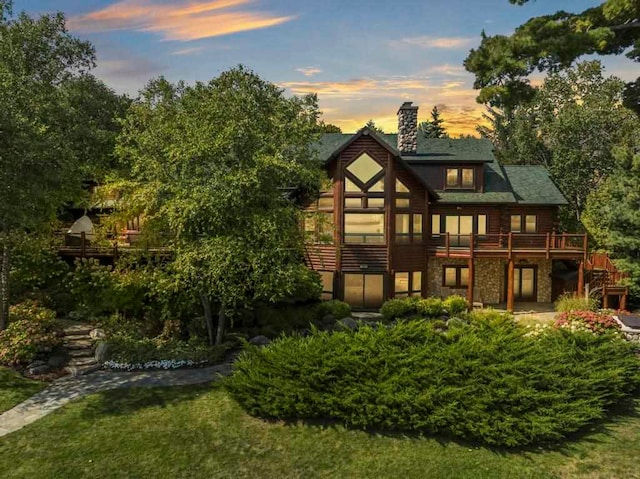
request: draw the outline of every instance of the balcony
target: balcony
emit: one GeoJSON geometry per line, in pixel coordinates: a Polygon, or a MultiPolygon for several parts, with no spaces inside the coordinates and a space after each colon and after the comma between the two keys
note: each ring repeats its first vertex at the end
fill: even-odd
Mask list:
{"type": "Polygon", "coordinates": [[[587,251],[587,236],[583,234],[559,234],[553,233],[537,234],[506,233],[481,235],[477,234],[467,234],[463,235],[444,233],[430,237],[428,244],[429,253],[437,257],[456,258],[491,257],[499,257],[510,258],[514,256],[529,257],[537,257],[551,259],[585,259],[587,251]]]}

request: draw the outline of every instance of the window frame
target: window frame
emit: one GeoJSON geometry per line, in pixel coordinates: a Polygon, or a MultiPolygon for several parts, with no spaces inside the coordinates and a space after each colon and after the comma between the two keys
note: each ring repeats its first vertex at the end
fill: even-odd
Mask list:
{"type": "Polygon", "coordinates": [[[343,242],[346,244],[375,244],[377,245],[386,244],[385,232],[386,230],[386,214],[382,211],[373,211],[360,209],[358,210],[352,210],[343,212],[343,242]],[[347,233],[347,215],[360,215],[379,215],[382,219],[382,232],[378,234],[364,233],[347,233]],[[358,237],[358,236],[363,238],[364,241],[348,241],[347,238],[352,237],[358,237]],[[381,238],[381,241],[365,241],[368,238],[381,238]]]}
{"type": "Polygon", "coordinates": [[[335,275],[334,271],[318,271],[321,277],[321,281],[323,290],[321,294],[321,300],[332,300],[333,298],[335,286],[335,275]],[[325,288],[325,280],[324,275],[326,274],[330,275],[330,281],[326,284],[330,285],[330,289],[325,288]]]}
{"type": "Polygon", "coordinates": [[[457,166],[455,167],[444,167],[444,190],[451,189],[476,190],[476,167],[457,166]],[[464,176],[464,171],[471,171],[472,181],[470,185],[465,185],[463,180],[464,176]],[[452,171],[456,171],[456,180],[455,184],[449,184],[449,172],[454,172],[452,171]]]}
{"type": "Polygon", "coordinates": [[[446,264],[442,266],[442,287],[457,288],[459,289],[468,287],[468,277],[469,269],[468,265],[462,265],[446,264]],[[456,280],[455,284],[447,284],[446,273],[447,269],[456,269],[456,280]],[[461,271],[465,269],[467,270],[467,280],[466,284],[462,284],[462,279],[461,271]]]}
{"type": "Polygon", "coordinates": [[[522,234],[538,234],[538,214],[517,213],[519,214],[510,214],[510,226],[509,230],[511,233],[522,234]],[[527,228],[527,217],[534,217],[534,227],[533,232],[527,228]],[[513,229],[513,221],[515,217],[519,218],[519,230],[517,231],[513,229]]]}
{"type": "Polygon", "coordinates": [[[394,272],[393,285],[393,298],[405,298],[411,296],[422,296],[422,285],[423,271],[417,270],[419,271],[400,271],[394,272]],[[397,275],[407,275],[407,290],[398,290],[396,281],[397,275]]]}

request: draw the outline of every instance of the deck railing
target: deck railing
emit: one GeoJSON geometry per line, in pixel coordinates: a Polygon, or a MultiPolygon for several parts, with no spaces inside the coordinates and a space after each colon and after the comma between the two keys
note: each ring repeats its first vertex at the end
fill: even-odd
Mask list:
{"type": "Polygon", "coordinates": [[[587,248],[587,236],[583,234],[559,234],[553,233],[537,234],[506,233],[482,235],[478,234],[458,234],[444,233],[439,235],[433,235],[429,240],[429,247],[438,251],[443,251],[447,254],[463,252],[501,252],[509,257],[515,252],[545,252],[548,257],[553,253],[560,252],[572,252],[586,254],[587,248]]]}

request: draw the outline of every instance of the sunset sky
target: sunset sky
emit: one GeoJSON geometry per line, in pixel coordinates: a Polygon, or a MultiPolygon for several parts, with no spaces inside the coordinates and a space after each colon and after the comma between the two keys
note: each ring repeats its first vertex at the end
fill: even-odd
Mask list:
{"type": "MultiPolygon", "coordinates": [[[[206,81],[240,62],[251,68],[264,78],[280,85],[292,94],[318,93],[324,120],[338,125],[346,132],[355,131],[371,118],[388,133],[396,130],[396,110],[403,101],[412,101],[420,106],[420,120],[427,119],[432,106],[439,105],[450,134],[473,133],[484,108],[475,102],[477,92],[472,89],[473,77],[461,65],[469,50],[477,46],[483,29],[489,34],[507,34],[530,17],[560,10],[579,11],[602,2],[587,0],[538,0],[519,8],[504,0],[428,0],[416,1],[394,0],[132,0],[115,1],[95,0],[14,0],[14,9],[36,14],[63,11],[74,34],[93,43],[97,49],[98,65],[95,74],[117,91],[135,96],[150,78],[163,75],[172,81],[206,81]]],[[[627,80],[637,77],[638,65],[621,56],[602,59],[608,72],[627,80]]]]}

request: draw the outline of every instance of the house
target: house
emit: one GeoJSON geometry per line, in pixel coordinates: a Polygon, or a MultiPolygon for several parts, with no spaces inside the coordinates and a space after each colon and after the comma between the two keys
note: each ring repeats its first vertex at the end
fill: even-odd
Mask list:
{"type": "Polygon", "coordinates": [[[316,200],[305,205],[306,263],[321,274],[325,299],[334,298],[346,301],[355,308],[376,309],[387,299],[410,296],[441,296],[460,294],[472,302],[487,304],[505,303],[512,311],[516,302],[550,302],[570,283],[573,290],[584,291],[585,280],[602,289],[606,306],[610,296],[623,308],[627,290],[611,282],[612,272],[595,267],[588,254],[586,234],[559,233],[557,220],[559,207],[568,203],[545,168],[537,165],[511,166],[499,164],[494,156],[491,143],[482,139],[427,139],[418,134],[418,107],[407,101],[398,109],[398,134],[380,134],[366,127],[354,134],[325,134],[316,148],[331,181],[316,200]],[[555,270],[563,271],[561,289],[553,287],[555,270]]]}

